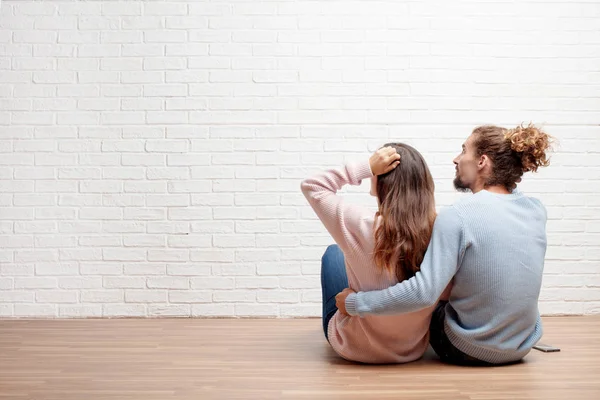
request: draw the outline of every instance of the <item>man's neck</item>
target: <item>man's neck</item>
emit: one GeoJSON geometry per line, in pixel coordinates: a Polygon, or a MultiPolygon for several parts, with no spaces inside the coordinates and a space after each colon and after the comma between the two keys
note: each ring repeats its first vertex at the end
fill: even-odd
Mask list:
{"type": "Polygon", "coordinates": [[[477,186],[471,189],[474,194],[482,190],[485,190],[492,193],[503,194],[509,194],[512,192],[509,192],[506,188],[506,187],[499,185],[489,186],[485,187],[484,185],[475,185],[477,186]]]}

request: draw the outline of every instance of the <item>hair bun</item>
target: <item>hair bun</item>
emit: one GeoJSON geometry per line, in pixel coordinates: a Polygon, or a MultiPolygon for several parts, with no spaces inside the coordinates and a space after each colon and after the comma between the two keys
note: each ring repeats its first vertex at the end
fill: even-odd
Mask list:
{"type": "Polygon", "coordinates": [[[512,150],[520,155],[523,167],[523,172],[536,171],[540,167],[549,166],[549,160],[546,153],[551,147],[553,141],[552,137],[530,123],[528,126],[519,126],[513,129],[508,130],[505,135],[506,140],[510,141],[512,150]]]}

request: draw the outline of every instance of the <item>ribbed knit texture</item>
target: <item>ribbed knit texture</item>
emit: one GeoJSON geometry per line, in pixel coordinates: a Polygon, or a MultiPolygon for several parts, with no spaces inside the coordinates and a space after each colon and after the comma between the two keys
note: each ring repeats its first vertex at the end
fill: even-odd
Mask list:
{"type": "Polygon", "coordinates": [[[399,313],[412,312],[431,306],[453,277],[453,285],[446,311],[445,330],[453,344],[466,354],[491,363],[501,363],[519,360],[527,354],[543,334],[538,305],[547,242],[546,233],[546,210],[539,200],[524,195],[518,191],[505,195],[492,193],[484,190],[460,200],[452,206],[443,209],[437,217],[431,241],[420,271],[412,278],[387,289],[353,294],[346,299],[347,310],[352,315],[394,315],[399,313]]]}
{"type": "MultiPolygon", "coordinates": [[[[398,282],[396,277],[382,271],[374,264],[372,256],[374,245],[374,225],[375,211],[359,206],[346,203],[343,198],[336,195],[337,191],[347,184],[360,185],[362,180],[373,176],[367,160],[366,162],[349,164],[344,167],[323,172],[303,181],[301,187],[306,198],[328,231],[344,253],[348,278],[350,287],[357,291],[377,290],[386,288],[398,282]]],[[[428,329],[433,309],[432,305],[412,313],[390,316],[367,316],[363,318],[342,316],[338,311],[330,321],[328,329],[329,340],[333,348],[338,354],[347,359],[367,363],[399,363],[412,361],[421,357],[428,345],[429,333],[428,329]]]]}

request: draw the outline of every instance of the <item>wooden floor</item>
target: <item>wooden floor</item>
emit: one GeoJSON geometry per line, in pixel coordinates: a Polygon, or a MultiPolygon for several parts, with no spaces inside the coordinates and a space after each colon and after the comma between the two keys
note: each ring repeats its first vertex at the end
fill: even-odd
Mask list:
{"type": "Polygon", "coordinates": [[[323,337],[318,319],[288,320],[117,319],[101,320],[0,320],[0,399],[77,400],[106,399],[392,399],[474,399],[481,400],[504,399],[600,399],[600,317],[545,318],[545,341],[562,348],[560,353],[543,353],[533,350],[521,364],[506,367],[480,368],[457,367],[441,364],[430,349],[423,360],[403,365],[371,366],[353,364],[342,360],[331,350],[323,337]]]}

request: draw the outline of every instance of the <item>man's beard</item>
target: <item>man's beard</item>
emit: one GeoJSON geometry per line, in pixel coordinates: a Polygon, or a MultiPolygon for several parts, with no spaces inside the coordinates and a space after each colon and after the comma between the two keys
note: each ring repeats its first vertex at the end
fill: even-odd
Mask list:
{"type": "Polygon", "coordinates": [[[460,192],[466,192],[470,191],[470,187],[463,182],[458,175],[457,175],[453,181],[455,189],[460,192]]]}

